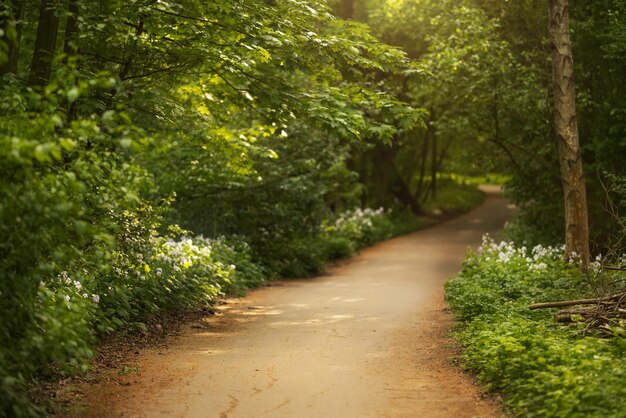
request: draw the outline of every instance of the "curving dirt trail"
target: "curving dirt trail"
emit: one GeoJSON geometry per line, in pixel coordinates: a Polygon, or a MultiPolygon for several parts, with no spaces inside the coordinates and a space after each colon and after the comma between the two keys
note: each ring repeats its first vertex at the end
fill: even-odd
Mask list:
{"type": "Polygon", "coordinates": [[[315,279],[279,282],[267,288],[252,292],[243,299],[231,300],[215,315],[191,326],[166,349],[149,349],[139,355],[139,374],[119,378],[89,389],[86,398],[91,416],[150,417],[441,417],[494,417],[500,414],[497,403],[481,397],[472,380],[453,364],[454,350],[446,334],[451,319],[444,309],[442,284],[456,272],[469,245],[476,246],[485,232],[495,233],[509,216],[510,208],[492,187],[484,204],[469,214],[438,226],[385,242],[364,251],[346,264],[333,268],[329,274],[315,279]]]}

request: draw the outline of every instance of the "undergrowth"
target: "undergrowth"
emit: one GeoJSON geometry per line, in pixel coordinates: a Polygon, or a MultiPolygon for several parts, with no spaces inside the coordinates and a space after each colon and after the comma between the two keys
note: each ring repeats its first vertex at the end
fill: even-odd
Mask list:
{"type": "Polygon", "coordinates": [[[565,327],[555,323],[552,310],[529,310],[530,303],[574,299],[586,296],[592,291],[590,281],[573,265],[561,260],[562,248],[536,246],[531,250],[504,242],[497,245],[487,237],[477,254],[469,253],[459,275],[446,285],[446,296],[450,307],[461,322],[456,335],[464,347],[464,364],[478,375],[479,380],[490,390],[503,394],[506,405],[515,416],[532,417],[626,417],[626,387],[623,383],[626,376],[626,339],[618,336],[608,339],[582,335],[580,323],[565,327]]]}

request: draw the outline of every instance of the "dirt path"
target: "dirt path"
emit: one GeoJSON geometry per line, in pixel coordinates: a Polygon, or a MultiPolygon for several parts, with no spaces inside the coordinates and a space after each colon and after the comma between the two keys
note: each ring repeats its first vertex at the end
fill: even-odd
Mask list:
{"type": "Polygon", "coordinates": [[[87,395],[90,413],[96,416],[155,417],[450,417],[498,416],[497,404],[482,398],[470,379],[453,364],[454,351],[446,334],[451,319],[444,309],[442,285],[459,267],[468,246],[478,244],[483,233],[498,231],[510,212],[505,203],[496,193],[489,193],[485,203],[470,214],[433,228],[388,241],[366,250],[349,262],[316,279],[280,282],[271,287],[250,293],[246,298],[229,301],[217,315],[190,326],[169,348],[148,350],[139,356],[139,372],[90,389],[87,395]]]}

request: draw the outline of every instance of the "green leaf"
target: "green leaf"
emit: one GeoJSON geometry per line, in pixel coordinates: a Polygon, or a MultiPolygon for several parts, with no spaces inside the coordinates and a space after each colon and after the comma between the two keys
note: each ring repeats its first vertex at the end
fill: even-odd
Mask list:
{"type": "Polygon", "coordinates": [[[80,94],[78,87],[73,87],[69,90],[68,90],[66,95],[67,97],[67,99],[70,104],[73,103],[79,98],[80,94]]]}

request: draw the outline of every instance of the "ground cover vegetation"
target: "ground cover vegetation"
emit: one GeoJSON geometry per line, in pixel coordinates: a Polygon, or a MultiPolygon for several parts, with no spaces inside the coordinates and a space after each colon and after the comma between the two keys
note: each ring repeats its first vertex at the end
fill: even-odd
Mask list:
{"type": "MultiPolygon", "coordinates": [[[[2,0],[0,4],[0,384],[2,415],[32,416],[45,412],[28,400],[27,389],[36,379],[85,369],[97,338],[114,330],[139,329],[148,316],[214,301],[221,293],[238,293],[274,277],[303,276],[319,272],[327,261],[346,256],[371,242],[418,228],[424,221],[414,217],[435,210],[451,214],[480,202],[482,196],[461,179],[484,175],[506,181],[506,194],[519,208],[507,232],[520,246],[555,245],[564,237],[564,204],[555,133],[551,130],[552,84],[547,6],[543,0],[327,0],[219,0],[147,0],[92,2],[81,0],[2,0]]],[[[570,11],[582,155],[588,187],[592,252],[617,255],[623,251],[625,148],[626,2],[613,0],[586,2],[571,0],[570,11]]],[[[569,296],[595,288],[565,265],[554,268],[570,279],[532,285],[542,267],[526,276],[512,267],[510,275],[521,279],[519,292],[536,301],[569,296]]],[[[484,296],[497,307],[508,303],[503,295],[484,296]]],[[[503,267],[500,280],[518,286],[503,267]]],[[[476,257],[477,271],[493,262],[476,257]]],[[[588,347],[619,344],[587,341],[588,347]]],[[[546,323],[545,330],[568,334],[546,323]]],[[[531,320],[544,318],[544,313],[532,312],[531,320]]]]}
{"type": "Polygon", "coordinates": [[[590,273],[594,282],[580,272],[577,259],[563,260],[563,247],[546,247],[538,245],[532,249],[509,242],[496,243],[487,237],[479,251],[468,256],[459,275],[446,285],[448,303],[462,324],[456,335],[464,347],[464,358],[466,366],[475,372],[486,387],[503,394],[505,403],[516,416],[543,417],[623,417],[626,409],[623,381],[626,370],[624,356],[626,347],[623,316],[611,317],[605,312],[601,328],[590,327],[581,315],[574,312],[567,313],[567,327],[554,321],[554,310],[530,310],[530,304],[563,300],[579,300],[596,294],[598,281],[604,283],[605,290],[616,293],[624,284],[615,284],[623,275],[603,270],[600,258],[591,264],[590,273]]]}

